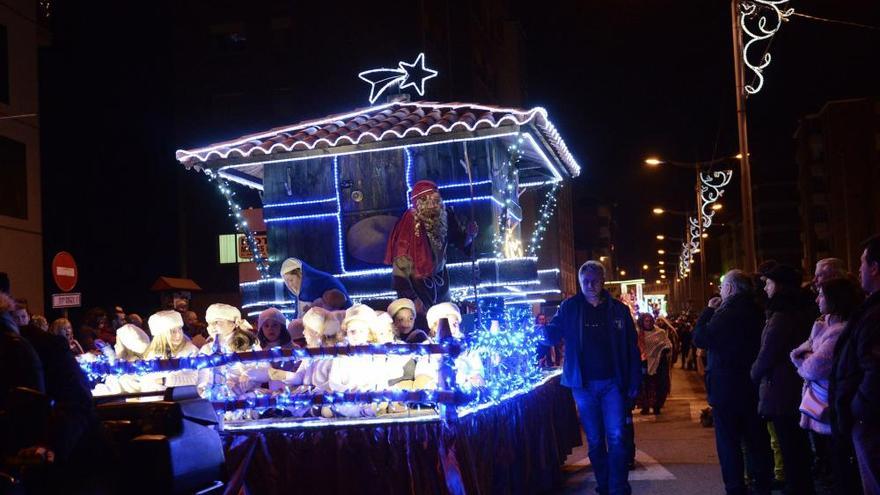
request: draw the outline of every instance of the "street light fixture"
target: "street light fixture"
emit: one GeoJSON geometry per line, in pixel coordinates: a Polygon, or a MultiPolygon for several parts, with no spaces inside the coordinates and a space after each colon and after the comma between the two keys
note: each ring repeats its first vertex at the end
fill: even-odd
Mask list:
{"type": "Polygon", "coordinates": [[[665,236],[660,234],[658,234],[657,236],[656,234],[656,239],[661,241],[665,239],[665,236]]]}
{"type": "Polygon", "coordinates": [[[645,264],[642,267],[643,270],[647,270],[649,269],[649,265],[645,264]]]}
{"type": "Polygon", "coordinates": [[[660,165],[664,163],[663,161],[657,158],[654,157],[650,157],[644,160],[644,161],[647,165],[651,166],[655,166],[660,165]]]}
{"type": "Polygon", "coordinates": [[[620,276],[626,276],[626,271],[624,270],[620,270],[620,276]]]}
{"type": "Polygon", "coordinates": [[[713,203],[711,207],[712,210],[717,211],[721,210],[723,208],[723,204],[721,203],[713,203]]]}
{"type": "Polygon", "coordinates": [[[662,208],[656,207],[651,211],[656,215],[661,215],[665,213],[665,210],[662,208]]]}

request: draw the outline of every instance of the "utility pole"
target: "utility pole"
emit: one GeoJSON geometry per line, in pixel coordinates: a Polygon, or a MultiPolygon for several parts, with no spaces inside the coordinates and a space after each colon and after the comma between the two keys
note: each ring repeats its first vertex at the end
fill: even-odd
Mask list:
{"type": "Polygon", "coordinates": [[[700,277],[699,304],[706,304],[705,292],[707,284],[707,272],[704,241],[703,235],[704,231],[703,198],[701,188],[702,182],[701,178],[702,170],[702,165],[698,163],[695,168],[696,172],[696,182],[695,189],[696,193],[697,215],[697,219],[699,223],[699,238],[700,260],[700,277]]]}
{"type": "Polygon", "coordinates": [[[746,106],[746,95],[745,91],[742,34],[738,12],[739,0],[731,0],[731,16],[733,43],[733,53],[736,93],[738,132],[741,158],[740,162],[743,244],[745,256],[745,270],[752,272],[757,271],[757,264],[755,248],[754,218],[752,208],[752,191],[750,169],[750,159],[748,141],[746,106]]]}

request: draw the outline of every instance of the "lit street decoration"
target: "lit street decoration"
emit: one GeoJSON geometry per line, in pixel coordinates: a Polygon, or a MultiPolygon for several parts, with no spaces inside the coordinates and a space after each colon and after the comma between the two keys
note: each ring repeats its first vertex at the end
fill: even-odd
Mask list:
{"type": "Polygon", "coordinates": [[[686,238],[682,244],[682,249],[679,266],[679,275],[685,278],[690,266],[693,254],[699,252],[701,231],[709,228],[712,224],[712,220],[716,211],[712,207],[724,194],[724,188],[732,181],[733,170],[705,171],[700,173],[700,207],[702,211],[702,229],[701,229],[699,217],[689,216],[688,218],[686,238]]]}
{"type": "Polygon", "coordinates": [[[763,70],[772,62],[768,47],[759,61],[750,56],[750,51],[755,44],[772,38],[782,25],[794,12],[794,8],[786,8],[789,0],[745,0],[740,3],[740,24],[744,35],[748,40],[743,47],[743,62],[755,75],[758,83],[754,86],[750,84],[744,86],[745,93],[756,94],[761,90],[764,81],[763,70]]]}
{"type": "Polygon", "coordinates": [[[703,223],[704,230],[708,228],[712,225],[712,219],[716,211],[713,207],[722,196],[724,192],[723,188],[727,186],[732,179],[733,174],[733,170],[716,171],[704,172],[700,174],[703,223]]]}
{"type": "Polygon", "coordinates": [[[380,97],[382,93],[396,85],[401,90],[411,86],[420,96],[424,96],[424,89],[425,81],[437,76],[438,72],[425,66],[424,53],[419,53],[414,62],[409,64],[402,61],[398,63],[398,68],[381,68],[364,71],[358,74],[359,78],[370,84],[370,90],[369,103],[373,104],[380,97]]]}

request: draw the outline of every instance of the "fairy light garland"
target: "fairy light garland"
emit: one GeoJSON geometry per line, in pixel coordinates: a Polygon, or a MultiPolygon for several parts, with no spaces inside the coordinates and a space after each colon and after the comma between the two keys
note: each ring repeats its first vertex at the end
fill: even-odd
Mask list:
{"type": "Polygon", "coordinates": [[[536,351],[543,338],[534,324],[531,308],[527,306],[506,304],[501,298],[486,297],[478,299],[478,310],[481,314],[480,322],[489,322],[489,327],[481,326],[468,338],[468,346],[480,355],[484,369],[485,389],[479,390],[472,402],[498,401],[504,396],[516,390],[531,387],[541,379],[542,373],[538,365],[536,351]]]}
{"type": "Polygon", "coordinates": [[[554,183],[550,189],[545,195],[544,202],[539,210],[538,220],[536,223],[535,229],[531,237],[526,253],[527,256],[536,256],[539,249],[544,238],[544,234],[555,210],[557,202],[556,194],[562,183],[554,183]]]}
{"type": "Polygon", "coordinates": [[[272,362],[287,360],[300,360],[306,358],[332,358],[337,356],[372,355],[390,356],[395,355],[410,355],[421,356],[433,354],[445,354],[455,357],[461,352],[462,346],[454,341],[438,344],[411,344],[403,343],[375,344],[359,346],[347,346],[283,349],[278,347],[267,350],[197,355],[189,357],[127,361],[110,359],[102,356],[93,361],[80,362],[80,366],[90,379],[111,375],[125,375],[130,374],[143,375],[149,373],[182,371],[187,370],[194,371],[208,368],[247,363],[272,362]]]}
{"type": "Polygon", "coordinates": [[[252,255],[255,264],[260,274],[261,279],[267,279],[271,277],[268,259],[262,255],[252,230],[250,229],[240,206],[235,199],[235,193],[226,181],[217,176],[212,171],[205,171],[210,181],[215,184],[218,190],[224,197],[230,211],[229,216],[233,218],[237,231],[244,234],[247,243],[252,255]]]}

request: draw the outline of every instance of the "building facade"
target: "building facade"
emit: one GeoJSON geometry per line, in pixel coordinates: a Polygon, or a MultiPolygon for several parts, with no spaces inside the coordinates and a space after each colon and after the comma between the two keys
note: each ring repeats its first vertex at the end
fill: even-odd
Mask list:
{"type": "Polygon", "coordinates": [[[817,260],[828,257],[836,257],[842,259],[850,271],[858,271],[861,252],[860,243],[871,235],[880,233],[880,196],[877,192],[877,185],[880,181],[880,101],[876,98],[829,101],[819,112],[803,118],[794,136],[798,169],[798,187],[800,191],[800,217],[803,230],[801,264],[806,273],[812,273],[817,260]]]}
{"type": "Polygon", "coordinates": [[[38,84],[39,48],[48,42],[48,32],[45,28],[37,2],[21,0],[0,3],[0,174],[0,272],[7,272],[11,281],[11,290],[14,297],[26,300],[30,311],[36,313],[44,313],[43,249],[40,156],[40,135],[38,99],[38,84]]]}

